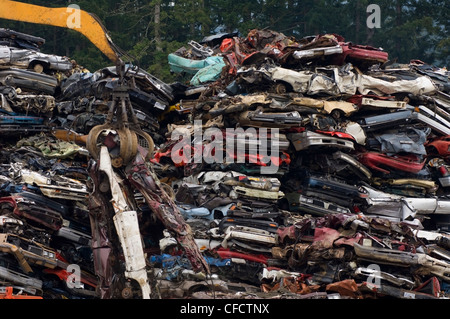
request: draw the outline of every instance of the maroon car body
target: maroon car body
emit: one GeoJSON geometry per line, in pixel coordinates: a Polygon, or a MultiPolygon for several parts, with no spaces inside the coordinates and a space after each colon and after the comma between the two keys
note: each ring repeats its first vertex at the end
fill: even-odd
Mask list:
{"type": "Polygon", "coordinates": [[[346,63],[353,63],[359,66],[362,64],[370,65],[380,63],[384,63],[388,61],[388,53],[379,48],[376,48],[371,46],[354,44],[350,42],[341,42],[339,43],[343,50],[344,51],[340,54],[333,55],[333,60],[334,64],[338,65],[342,65],[346,63]]]}
{"type": "Polygon", "coordinates": [[[62,227],[63,221],[61,214],[49,208],[44,206],[38,205],[25,199],[19,194],[13,194],[13,195],[0,198],[0,206],[4,209],[10,210],[13,214],[19,217],[46,227],[51,230],[58,231],[62,227]]]}

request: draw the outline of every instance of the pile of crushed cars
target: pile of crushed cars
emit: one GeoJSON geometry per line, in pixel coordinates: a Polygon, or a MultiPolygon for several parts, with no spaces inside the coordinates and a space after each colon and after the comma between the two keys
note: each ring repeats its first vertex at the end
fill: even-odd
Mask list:
{"type": "MultiPolygon", "coordinates": [[[[149,163],[184,219],[187,231],[191,232],[208,268],[199,272],[179,247],[184,245],[148,207],[140,191],[133,193],[138,204],[139,228],[145,253],[148,276],[154,298],[342,299],[389,298],[447,299],[450,295],[450,87],[448,71],[414,59],[408,64],[393,63],[381,48],[354,44],[333,33],[296,39],[274,31],[255,29],[242,38],[236,33],[219,34],[192,42],[168,55],[169,66],[180,80],[169,85],[139,68],[130,67],[125,75],[135,83],[128,93],[142,130],[152,137],[156,146],[149,163]]],[[[89,174],[90,155],[86,148],[87,135],[94,126],[105,123],[110,93],[118,83],[115,66],[90,72],[68,58],[41,53],[42,38],[0,28],[0,298],[130,298],[130,290],[109,291],[124,269],[108,268],[115,274],[107,274],[100,266],[110,262],[94,252],[97,248],[116,243],[112,221],[95,218],[91,203],[93,177],[89,174]],[[104,242],[93,236],[100,228],[104,242]]],[[[123,261],[119,248],[113,248],[115,263],[123,261]]]]}

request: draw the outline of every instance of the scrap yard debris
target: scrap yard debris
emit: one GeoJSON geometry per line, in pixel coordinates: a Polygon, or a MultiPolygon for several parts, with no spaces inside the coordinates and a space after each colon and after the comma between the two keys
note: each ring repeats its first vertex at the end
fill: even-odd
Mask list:
{"type": "Polygon", "coordinates": [[[189,43],[168,55],[168,64],[178,81],[168,84],[139,68],[125,64],[124,80],[130,84],[123,92],[116,67],[106,67],[92,73],[66,57],[41,53],[45,39],[11,30],[0,29],[0,210],[0,273],[2,298],[85,299],[175,298],[188,299],[386,299],[391,298],[446,299],[450,296],[450,87],[448,70],[415,59],[407,64],[392,63],[384,49],[351,43],[335,33],[296,38],[271,30],[251,29],[245,37],[235,33],[217,34],[189,43]],[[135,117],[122,119],[124,113],[111,113],[115,97],[128,98],[135,117]],[[129,123],[136,134],[120,129],[103,129],[115,119],[129,123]]]}

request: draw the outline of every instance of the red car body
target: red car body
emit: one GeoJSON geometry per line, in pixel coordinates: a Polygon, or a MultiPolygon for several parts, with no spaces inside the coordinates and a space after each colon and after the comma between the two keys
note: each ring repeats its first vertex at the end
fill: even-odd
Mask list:
{"type": "Polygon", "coordinates": [[[436,155],[436,154],[444,158],[446,158],[450,157],[450,135],[446,135],[448,136],[444,136],[438,137],[425,143],[426,150],[429,155],[436,155]]]}
{"type": "Polygon", "coordinates": [[[364,165],[365,165],[371,169],[387,174],[390,174],[391,172],[388,168],[416,174],[420,172],[423,168],[425,164],[425,160],[421,161],[418,156],[413,154],[403,155],[389,156],[385,154],[374,152],[365,152],[367,153],[362,153],[357,156],[358,160],[364,165]]]}
{"type": "Polygon", "coordinates": [[[242,253],[223,248],[220,248],[216,250],[217,254],[223,259],[232,258],[241,258],[249,261],[258,262],[267,265],[268,261],[267,262],[267,257],[263,255],[257,255],[246,253],[242,253]]]}
{"type": "Polygon", "coordinates": [[[8,287],[4,287],[3,291],[0,292],[0,299],[44,299],[43,297],[39,296],[29,295],[21,293],[14,294],[14,288],[11,286],[6,286],[8,287]]]}

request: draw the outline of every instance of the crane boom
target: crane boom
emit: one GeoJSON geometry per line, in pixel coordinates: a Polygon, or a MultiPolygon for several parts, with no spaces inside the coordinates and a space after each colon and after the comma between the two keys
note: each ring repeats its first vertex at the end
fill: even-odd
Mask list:
{"type": "MultiPolygon", "coordinates": [[[[99,167],[108,177],[114,204],[114,224],[125,258],[125,277],[136,281],[141,288],[141,294],[143,298],[149,298],[151,292],[147,277],[145,257],[141,244],[138,221],[136,211],[130,210],[133,206],[128,203],[127,196],[132,193],[132,189],[126,190],[127,186],[118,182],[118,176],[115,171],[119,169],[126,170],[130,180],[130,185],[134,185],[144,196],[149,206],[169,230],[176,234],[176,239],[184,249],[196,272],[204,269],[209,274],[210,270],[197,245],[177,206],[162,187],[156,175],[146,164],[154,151],[154,143],[152,137],[141,129],[136,115],[133,109],[128,92],[134,82],[125,80],[125,65],[121,58],[124,54],[111,40],[105,28],[96,16],[80,9],[76,8],[74,12],[67,7],[59,8],[51,8],[8,0],[0,0],[0,18],[11,20],[48,25],[72,29],[84,35],[103,53],[116,65],[120,83],[111,91],[109,110],[104,124],[94,126],[83,140],[91,156],[99,163],[99,167]],[[110,152],[106,144],[117,143],[120,152],[110,152]],[[74,13],[79,23],[73,23],[74,13]]],[[[97,197],[93,202],[102,202],[97,197]]],[[[94,189],[100,189],[99,185],[94,185],[94,189]]],[[[127,291],[127,286],[121,292],[127,291]]],[[[94,181],[98,179],[91,176],[94,181]]],[[[101,268],[105,267],[102,262],[101,268]]]]}
{"type": "Polygon", "coordinates": [[[82,34],[86,37],[103,53],[113,62],[117,65],[123,64],[120,58],[119,51],[109,37],[105,28],[98,18],[92,14],[80,9],[74,9],[78,15],[79,24],[74,25],[69,22],[73,19],[74,12],[66,7],[58,8],[52,8],[14,1],[4,0],[0,0],[0,18],[11,20],[68,28],[76,31],[82,34]]]}

